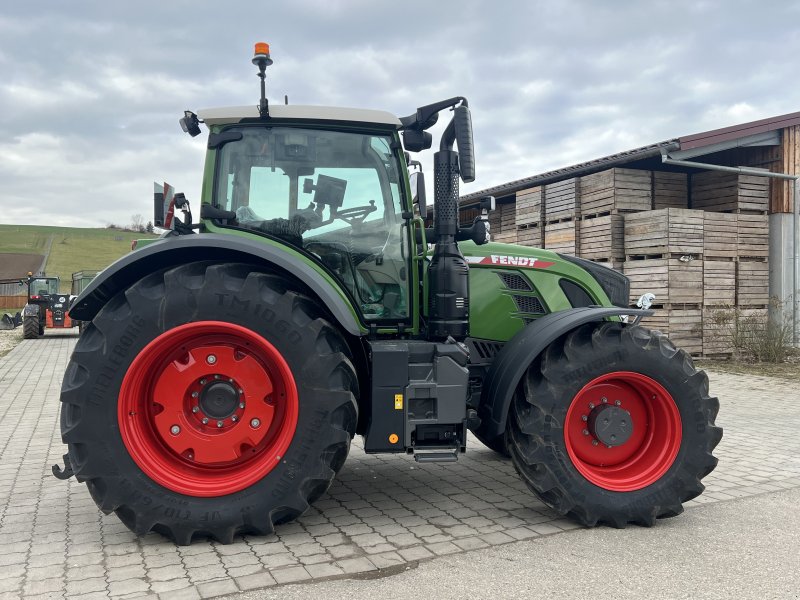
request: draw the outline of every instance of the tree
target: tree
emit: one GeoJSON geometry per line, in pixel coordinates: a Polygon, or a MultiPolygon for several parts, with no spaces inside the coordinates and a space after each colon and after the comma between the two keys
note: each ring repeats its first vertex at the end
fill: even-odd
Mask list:
{"type": "Polygon", "coordinates": [[[131,229],[136,232],[137,231],[144,231],[144,217],[140,214],[135,214],[131,216],[131,229]]]}
{"type": "Polygon", "coordinates": [[[148,221],[146,225],[146,232],[152,234],[154,230],[154,227],[152,221],[148,221]]]}

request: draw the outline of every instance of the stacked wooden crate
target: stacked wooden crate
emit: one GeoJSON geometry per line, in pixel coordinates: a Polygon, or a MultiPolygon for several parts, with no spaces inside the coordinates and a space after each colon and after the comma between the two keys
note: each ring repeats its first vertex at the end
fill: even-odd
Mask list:
{"type": "Polygon", "coordinates": [[[653,175],[653,209],[670,208],[688,208],[688,177],[686,173],[672,172],[663,172],[655,171],[653,175]]]}
{"type": "Polygon", "coordinates": [[[495,210],[489,213],[490,233],[492,241],[506,243],[517,243],[517,232],[515,224],[516,216],[516,208],[514,202],[497,202],[495,210]]]}
{"type": "Polygon", "coordinates": [[[643,293],[650,292],[656,295],[657,315],[644,320],[644,324],[661,330],[671,338],[675,344],[693,354],[702,354],[702,314],[704,266],[703,255],[703,213],[675,207],[625,215],[624,231],[626,260],[623,271],[631,281],[631,303],[635,302],[643,293]]]}
{"type": "Polygon", "coordinates": [[[746,318],[766,319],[769,294],[768,256],[769,252],[769,228],[767,212],[770,190],[769,178],[725,172],[710,171],[691,175],[692,207],[705,210],[706,236],[706,257],[712,257],[718,264],[714,267],[719,276],[715,289],[712,277],[704,283],[706,296],[703,319],[704,353],[709,356],[728,355],[733,352],[733,334],[737,326],[737,319],[746,318]],[[723,290],[718,289],[723,280],[729,285],[723,290]]]}
{"type": "Polygon", "coordinates": [[[563,253],[577,255],[579,250],[579,220],[581,210],[579,180],[575,178],[565,180],[544,186],[543,210],[544,232],[543,244],[544,248],[563,253]]]}
{"type": "Polygon", "coordinates": [[[542,247],[542,215],[543,205],[542,201],[543,189],[540,185],[516,193],[516,218],[515,223],[517,230],[517,243],[527,246],[542,247]]]}

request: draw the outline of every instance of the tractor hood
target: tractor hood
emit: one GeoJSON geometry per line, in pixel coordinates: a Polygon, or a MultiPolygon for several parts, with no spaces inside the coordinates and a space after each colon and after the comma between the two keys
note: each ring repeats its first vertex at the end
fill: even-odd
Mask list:
{"type": "Polygon", "coordinates": [[[462,242],[458,244],[465,258],[470,266],[485,266],[536,269],[550,268],[563,260],[558,254],[547,250],[501,243],[490,243],[479,246],[471,242],[462,242]]]}

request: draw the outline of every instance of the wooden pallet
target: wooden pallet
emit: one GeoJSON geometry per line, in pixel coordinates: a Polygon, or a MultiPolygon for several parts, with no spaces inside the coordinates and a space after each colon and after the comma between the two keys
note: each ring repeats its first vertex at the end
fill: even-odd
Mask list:
{"type": "Polygon", "coordinates": [[[735,258],[738,254],[738,214],[703,212],[703,255],[707,258],[735,258]]]}
{"type": "Polygon", "coordinates": [[[736,287],[735,302],[738,307],[766,306],[769,302],[769,263],[760,261],[747,261],[741,260],[736,263],[736,287]]]}
{"type": "Polygon", "coordinates": [[[579,254],[582,258],[593,259],[606,259],[623,261],[625,255],[624,242],[624,220],[622,215],[615,214],[587,219],[582,219],[579,223],[579,254]]]}
{"type": "Polygon", "coordinates": [[[579,249],[579,231],[578,221],[563,221],[555,223],[546,223],[544,226],[544,248],[557,252],[576,255],[579,249]]]}
{"type": "Polygon", "coordinates": [[[542,194],[543,190],[541,186],[535,187],[517,192],[515,201],[516,209],[516,218],[515,222],[517,226],[541,222],[542,218],[542,194]]]}
{"type": "Polygon", "coordinates": [[[736,299],[736,263],[730,260],[711,260],[704,256],[703,265],[703,303],[704,307],[723,306],[730,306],[734,304],[736,299]]]}
{"type": "Polygon", "coordinates": [[[655,314],[642,320],[642,325],[647,328],[660,330],[678,347],[694,356],[698,356],[703,353],[704,345],[702,323],[702,309],[697,305],[693,306],[679,305],[668,305],[655,309],[655,314]]]}
{"type": "Polygon", "coordinates": [[[672,208],[688,208],[688,178],[686,173],[668,172],[655,171],[653,174],[653,209],[672,208]]]}
{"type": "Polygon", "coordinates": [[[530,224],[525,227],[517,227],[517,243],[526,246],[541,248],[542,246],[542,239],[543,227],[539,224],[530,224]]]}
{"type": "Polygon", "coordinates": [[[742,214],[737,214],[737,257],[759,257],[764,258],[769,256],[769,221],[767,215],[742,214]]]}
{"type": "Polygon", "coordinates": [[[651,180],[650,171],[631,169],[613,168],[601,172],[581,177],[580,184],[581,210],[583,215],[598,214],[615,211],[641,211],[650,210],[652,202],[651,180]]]}
{"type": "Polygon", "coordinates": [[[691,175],[691,196],[692,208],[718,212],[755,211],[767,212],[768,208],[770,192],[770,178],[718,171],[707,171],[691,175]]]}
{"type": "Polygon", "coordinates": [[[544,204],[543,217],[546,222],[568,219],[574,219],[580,216],[580,204],[578,182],[578,178],[573,178],[546,185],[544,189],[544,204]]]}
{"type": "Polygon", "coordinates": [[[703,213],[700,211],[672,208],[624,215],[624,242],[625,254],[629,256],[663,254],[692,254],[701,255],[703,251],[703,213]]]}
{"type": "Polygon", "coordinates": [[[669,257],[665,258],[638,260],[629,260],[624,263],[624,273],[630,280],[630,298],[632,303],[637,301],[641,295],[650,292],[656,295],[656,303],[663,304],[692,303],[700,305],[703,301],[703,260],[683,261],[679,258],[669,257]]]}

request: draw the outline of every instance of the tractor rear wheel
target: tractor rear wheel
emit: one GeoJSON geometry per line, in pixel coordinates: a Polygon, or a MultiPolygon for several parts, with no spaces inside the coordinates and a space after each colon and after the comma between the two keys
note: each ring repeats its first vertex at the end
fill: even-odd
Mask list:
{"type": "Polygon", "coordinates": [[[659,332],[615,323],[585,324],[552,344],[532,363],[517,390],[509,413],[507,434],[513,462],[524,482],[549,506],[589,527],[601,522],[620,528],[629,523],[652,526],[657,518],[677,515],[683,511],[682,503],[700,494],[705,487],[699,481],[714,469],[718,461],[711,453],[722,437],[722,430],[713,424],[720,404],[716,398],[708,397],[708,376],[694,368],[691,358],[659,332]]]}
{"type": "Polygon", "coordinates": [[[35,315],[33,316],[27,316],[23,318],[23,339],[35,339],[42,335],[40,332],[39,316],[35,315]]]}
{"type": "Polygon", "coordinates": [[[240,264],[194,263],[149,275],[112,299],[86,327],[76,346],[62,386],[62,438],[68,445],[71,465],[79,481],[85,481],[95,502],[106,515],[113,511],[132,530],[140,535],[153,530],[186,545],[195,537],[207,536],[228,544],[239,533],[269,534],[276,524],[295,519],[325,492],[346,458],[357,421],[357,380],[343,336],[326,320],[314,301],[278,275],[253,271],[253,267],[240,264]]]}

